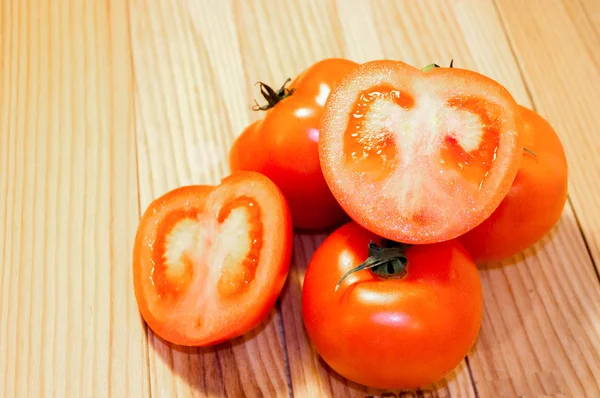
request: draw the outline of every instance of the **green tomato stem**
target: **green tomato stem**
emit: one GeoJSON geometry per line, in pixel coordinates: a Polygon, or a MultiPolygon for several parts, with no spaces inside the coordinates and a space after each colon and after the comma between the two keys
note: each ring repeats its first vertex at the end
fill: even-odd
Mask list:
{"type": "Polygon", "coordinates": [[[289,77],[284,83],[279,90],[276,91],[272,88],[266,84],[262,82],[257,82],[260,86],[260,90],[263,97],[267,102],[267,104],[260,106],[256,100],[255,105],[251,108],[256,111],[260,110],[264,111],[268,110],[272,108],[278,103],[284,99],[292,95],[295,89],[293,88],[289,89],[285,87],[291,80],[289,77]]]}
{"type": "Polygon", "coordinates": [[[406,249],[411,246],[406,244],[382,239],[380,246],[374,242],[370,242],[368,248],[369,257],[363,263],[345,273],[338,282],[335,288],[336,293],[344,280],[353,273],[367,269],[370,269],[372,273],[384,279],[395,278],[401,278],[406,275],[407,271],[408,259],[405,253],[406,249]]]}

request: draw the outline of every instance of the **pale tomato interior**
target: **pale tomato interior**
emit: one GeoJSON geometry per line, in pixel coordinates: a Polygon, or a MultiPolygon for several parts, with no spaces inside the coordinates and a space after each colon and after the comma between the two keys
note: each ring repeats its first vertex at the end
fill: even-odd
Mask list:
{"type": "Polygon", "coordinates": [[[449,99],[432,91],[423,90],[417,98],[408,91],[396,89],[390,86],[376,86],[362,93],[354,104],[344,136],[343,147],[345,167],[357,173],[371,183],[373,188],[381,190],[383,199],[377,211],[385,215],[386,209],[401,209],[400,215],[412,223],[435,227],[432,223],[443,221],[449,209],[445,204],[449,196],[468,206],[474,203],[494,162],[499,144],[501,108],[476,97],[453,97],[449,99]]]}
{"type": "Polygon", "coordinates": [[[457,97],[449,99],[437,98],[430,93],[420,97],[418,101],[409,93],[400,91],[389,86],[379,86],[362,93],[354,105],[344,137],[344,153],[347,166],[356,171],[364,173],[377,180],[387,179],[398,169],[403,170],[411,164],[435,167],[442,176],[446,172],[451,172],[447,179],[459,178],[477,188],[481,186],[495,159],[495,154],[499,144],[500,110],[483,100],[471,97],[465,98],[457,97]]]}
{"type": "Polygon", "coordinates": [[[187,335],[194,335],[198,328],[212,329],[219,324],[219,308],[228,305],[230,301],[240,300],[252,287],[260,261],[264,230],[261,215],[261,208],[255,200],[247,196],[239,196],[217,207],[215,212],[201,212],[194,210],[172,212],[161,222],[153,250],[153,267],[150,272],[150,277],[157,294],[153,312],[160,318],[179,323],[179,328],[188,331],[187,335]]]}

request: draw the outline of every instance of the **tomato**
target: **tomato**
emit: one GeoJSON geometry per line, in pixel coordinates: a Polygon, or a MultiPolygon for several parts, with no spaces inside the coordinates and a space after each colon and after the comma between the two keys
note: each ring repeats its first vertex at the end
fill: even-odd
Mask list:
{"type": "Polygon", "coordinates": [[[517,173],[523,149],[521,133],[522,126],[516,102],[507,90],[498,83],[475,72],[454,68],[437,68],[427,71],[418,69],[398,61],[373,61],[361,65],[342,79],[329,96],[325,106],[322,128],[318,144],[321,164],[325,179],[334,195],[351,218],[368,229],[390,240],[419,244],[445,241],[465,233],[489,217],[507,193],[517,173]]]}
{"type": "Polygon", "coordinates": [[[139,309],[148,326],[163,339],[179,345],[207,346],[244,334],[259,324],[271,310],[282,288],[288,272],[291,254],[292,226],[288,207],[280,191],[267,177],[253,172],[238,172],[224,179],[220,186],[185,186],[171,191],[153,201],[142,216],[135,239],[133,262],[134,288],[139,309]]]}
{"type": "MultiPolygon", "coordinates": [[[[440,380],[458,365],[476,341],[480,327],[482,314],[482,289],[476,266],[467,252],[456,239],[429,245],[413,245],[406,249],[396,248],[401,253],[399,257],[407,263],[404,276],[400,278],[383,278],[367,269],[353,273],[343,280],[336,292],[336,286],[344,274],[366,260],[368,252],[379,258],[398,258],[396,253],[385,253],[369,242],[380,245],[383,240],[352,221],[332,233],[316,251],[307,269],[302,290],[302,315],[307,332],[313,344],[325,362],[334,370],[349,380],[372,387],[390,389],[410,389],[424,386],[440,380]]],[[[377,273],[389,276],[391,271],[396,269],[392,261],[382,263],[377,273]]]]}
{"type": "Polygon", "coordinates": [[[518,253],[533,245],[549,232],[559,219],[567,199],[568,177],[568,166],[563,147],[555,131],[545,119],[531,109],[520,107],[524,122],[525,151],[516,177],[507,195],[492,215],[481,224],[460,238],[475,260],[479,262],[502,259],[518,253]]]}
{"type": "Polygon", "coordinates": [[[284,194],[290,207],[294,226],[303,229],[322,229],[341,224],[347,217],[331,193],[323,177],[319,162],[317,143],[320,132],[320,122],[324,104],[332,88],[341,77],[355,68],[358,64],[344,59],[327,59],[314,64],[298,76],[291,84],[289,89],[282,87],[277,93],[261,83],[261,90],[270,104],[259,109],[267,110],[264,118],[255,122],[246,128],[234,143],[230,151],[230,170],[250,170],[260,172],[274,181],[284,194]]]}

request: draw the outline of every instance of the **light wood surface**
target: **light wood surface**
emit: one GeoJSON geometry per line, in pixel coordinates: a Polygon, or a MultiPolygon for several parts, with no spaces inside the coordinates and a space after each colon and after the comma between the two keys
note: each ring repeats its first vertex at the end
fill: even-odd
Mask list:
{"type": "Polygon", "coordinates": [[[361,397],[384,394],[347,381],[328,370],[313,349],[303,330],[300,301],[303,272],[313,252],[326,235],[296,235],[291,273],[277,306],[259,328],[243,337],[208,349],[183,349],[165,344],[146,329],[137,311],[131,278],[132,246],[139,216],[152,199],[177,186],[192,183],[216,183],[228,173],[228,147],[247,124],[261,116],[250,109],[257,92],[256,80],[279,83],[325,57],[345,57],[358,62],[381,58],[399,59],[417,66],[449,62],[484,73],[504,84],[521,104],[533,107],[555,127],[564,145],[569,163],[569,200],[559,223],[542,242],[503,264],[481,264],[481,276],[484,287],[484,316],[480,338],[464,362],[444,381],[404,396],[477,397],[600,397],[600,280],[595,262],[600,261],[600,111],[600,3],[596,0],[323,1],[143,0],[0,1],[0,190],[0,397],[242,397],[361,397]]]}

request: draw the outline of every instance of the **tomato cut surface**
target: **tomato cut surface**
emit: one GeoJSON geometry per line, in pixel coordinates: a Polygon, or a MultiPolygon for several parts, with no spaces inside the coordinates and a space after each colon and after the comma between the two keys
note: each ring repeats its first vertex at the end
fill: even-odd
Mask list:
{"type": "Polygon", "coordinates": [[[516,102],[500,84],[475,72],[453,68],[436,68],[426,72],[397,61],[374,61],[362,65],[346,76],[332,92],[326,103],[318,145],[321,165],[326,180],[333,194],[348,214],[361,225],[385,238],[408,243],[432,243],[454,238],[470,230],[487,218],[499,204],[508,191],[519,167],[523,149],[521,133],[522,125],[516,102]]]}
{"type": "Polygon", "coordinates": [[[283,286],[289,267],[291,252],[292,227],[288,206],[278,188],[265,176],[252,172],[238,172],[223,180],[220,186],[186,186],[169,192],[152,202],[142,217],[136,237],[133,262],[135,292],[141,314],[151,329],[164,339],[177,344],[202,346],[214,344],[243,334],[258,325],[270,311],[283,286]]]}

